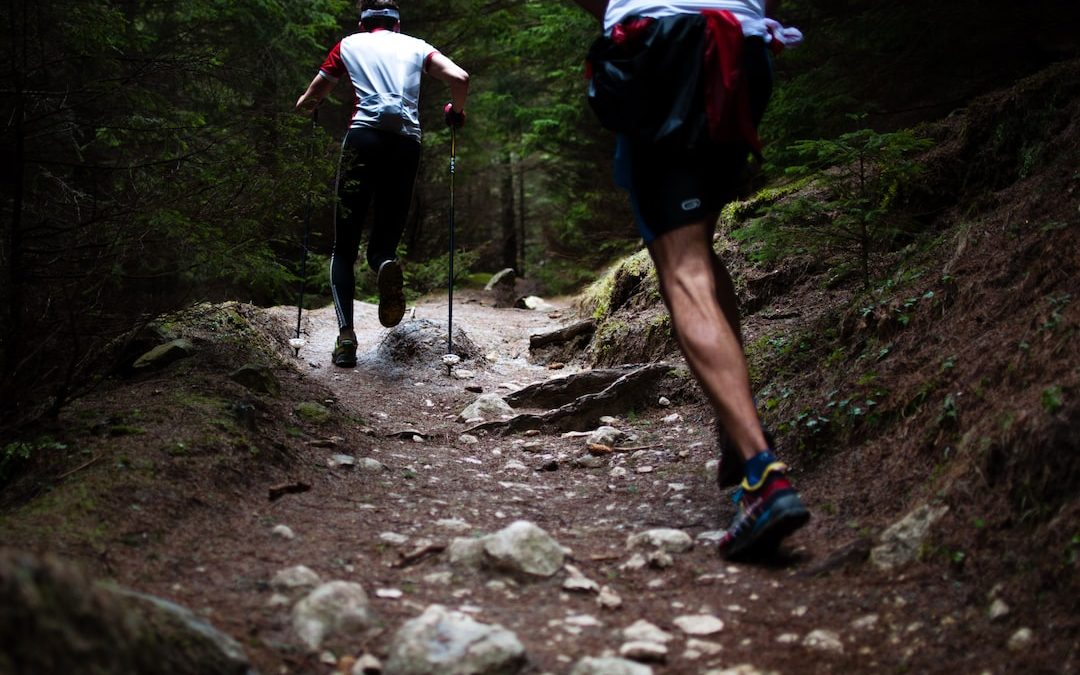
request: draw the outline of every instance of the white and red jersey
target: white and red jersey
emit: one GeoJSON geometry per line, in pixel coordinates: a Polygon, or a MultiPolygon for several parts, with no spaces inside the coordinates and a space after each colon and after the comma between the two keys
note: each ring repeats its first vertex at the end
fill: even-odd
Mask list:
{"type": "Polygon", "coordinates": [[[388,30],[351,34],[335,45],[320,68],[320,75],[334,82],[345,76],[351,83],[355,97],[355,108],[350,128],[372,127],[412,137],[419,141],[421,136],[417,107],[422,73],[437,50],[423,40],[388,30]]]}
{"type": "Polygon", "coordinates": [[[684,13],[696,13],[705,10],[728,10],[742,23],[744,35],[767,35],[764,24],[765,14],[765,0],[610,0],[605,13],[604,26],[605,31],[609,31],[626,16],[637,15],[654,18],[684,13]]]}

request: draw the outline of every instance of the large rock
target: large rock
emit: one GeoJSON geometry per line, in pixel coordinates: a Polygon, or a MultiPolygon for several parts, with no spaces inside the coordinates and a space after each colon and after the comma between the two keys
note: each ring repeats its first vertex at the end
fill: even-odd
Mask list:
{"type": "Polygon", "coordinates": [[[0,552],[0,673],[75,673],[246,674],[251,667],[239,644],[186,609],[162,599],[94,582],[72,565],[50,556],[44,558],[9,550],[0,552]]]}
{"type": "Polygon", "coordinates": [[[343,581],[332,581],[320,585],[294,607],[292,617],[294,630],[306,646],[313,650],[317,650],[327,638],[366,628],[371,624],[371,614],[367,596],[360,584],[343,581]]]}
{"type": "Polygon", "coordinates": [[[247,363],[229,374],[229,378],[253,392],[277,396],[280,391],[280,382],[268,367],[260,365],[247,363]]]}
{"type": "Polygon", "coordinates": [[[484,538],[484,549],[485,557],[489,564],[499,569],[528,576],[550,577],[560,570],[565,558],[565,551],[547,532],[529,521],[516,521],[505,528],[484,538]]]}
{"type": "Polygon", "coordinates": [[[195,353],[195,346],[188,340],[180,338],[158,346],[145,353],[134,362],[132,368],[137,371],[158,369],[183,358],[189,357],[195,353]]]}
{"type": "Polygon", "coordinates": [[[880,544],[871,550],[870,555],[871,562],[880,570],[889,571],[909,563],[917,559],[923,544],[929,533],[930,527],[948,511],[948,506],[935,507],[928,505],[923,505],[910,513],[901,520],[888,528],[880,537],[880,544]]]}
{"type": "Polygon", "coordinates": [[[502,398],[495,394],[482,394],[459,414],[459,419],[466,420],[480,418],[487,420],[497,420],[505,416],[514,416],[514,411],[502,398]]]}
{"type": "Polygon", "coordinates": [[[479,623],[464,613],[448,610],[440,605],[431,605],[421,615],[405,623],[393,638],[385,668],[386,675],[511,675],[522,670],[526,662],[525,648],[515,634],[500,626],[479,623]]]}

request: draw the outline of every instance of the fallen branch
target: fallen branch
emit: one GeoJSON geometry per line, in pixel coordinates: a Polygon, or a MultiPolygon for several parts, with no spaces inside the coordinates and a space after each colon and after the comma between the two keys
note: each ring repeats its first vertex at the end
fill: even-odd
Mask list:
{"type": "Polygon", "coordinates": [[[291,494],[302,493],[310,490],[311,486],[302,482],[294,482],[296,483],[280,484],[269,488],[269,501],[274,501],[286,494],[291,494]]]}
{"type": "Polygon", "coordinates": [[[101,457],[101,455],[98,455],[85,462],[77,467],[57,477],[57,480],[62,480],[70,476],[75,473],[88,467],[97,462],[101,457]]]}
{"type": "Polygon", "coordinates": [[[400,559],[392,566],[396,568],[403,568],[412,565],[429,556],[443,552],[447,548],[445,544],[436,543],[432,543],[421,546],[410,552],[400,554],[400,559]]]}

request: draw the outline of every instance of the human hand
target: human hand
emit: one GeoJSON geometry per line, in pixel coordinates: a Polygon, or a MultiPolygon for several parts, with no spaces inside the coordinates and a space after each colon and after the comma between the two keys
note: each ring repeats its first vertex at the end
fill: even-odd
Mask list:
{"type": "Polygon", "coordinates": [[[466,117],[464,111],[455,111],[452,102],[446,104],[444,108],[444,119],[448,127],[455,129],[459,129],[464,126],[466,117]]]}

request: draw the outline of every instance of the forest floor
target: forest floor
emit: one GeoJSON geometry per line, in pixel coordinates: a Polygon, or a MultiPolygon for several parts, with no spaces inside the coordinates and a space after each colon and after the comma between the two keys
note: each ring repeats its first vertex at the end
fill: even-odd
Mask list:
{"type": "MultiPolygon", "coordinates": [[[[433,345],[431,354],[393,363],[380,346],[391,332],[378,326],[375,306],[357,302],[360,367],[337,369],[328,361],[337,329],[332,307],[305,313],[307,343],[296,359],[284,344],[296,308],[264,310],[232,305],[260,334],[266,350],[275,351],[282,395],[253,397],[225,377],[252,346],[234,337],[228,319],[211,318],[195,341],[200,353],[159,372],[109,384],[65,411],[66,441],[81,452],[16,484],[0,508],[0,537],[6,545],[62,555],[124,585],[186,605],[243,644],[255,667],[262,673],[330,673],[365,651],[385,659],[389,642],[400,625],[436,602],[513,631],[527,648],[529,673],[566,673],[580,657],[619,654],[625,628],[642,619],[671,634],[666,659],[651,664],[656,673],[695,673],[746,665],[744,672],[1025,672],[1057,670],[1048,654],[1008,650],[1009,637],[1039,615],[1027,606],[992,620],[986,579],[962,579],[944,565],[917,563],[898,572],[882,573],[865,561],[870,539],[866,526],[830,514],[847,487],[828,472],[793,466],[793,478],[813,514],[812,521],[766,564],[733,564],[720,559],[706,534],[726,528],[733,512],[728,495],[719,493],[705,465],[715,456],[711,411],[696,397],[659,389],[646,396],[656,404],[626,411],[612,425],[631,434],[633,452],[616,452],[584,467],[573,459],[587,455],[584,437],[530,433],[462,437],[469,427],[458,414],[482,392],[499,394],[576,371],[573,365],[557,370],[529,362],[529,334],[556,329],[574,314],[564,302],[542,311],[497,308],[477,291],[455,296],[454,325],[476,345],[479,357],[460,364],[473,373],[467,380],[450,377],[438,357],[445,345],[433,345]],[[572,552],[568,562],[622,599],[619,608],[600,607],[596,593],[564,590],[567,573],[530,581],[454,567],[443,547],[455,539],[494,532],[520,519],[534,522],[572,552]],[[288,604],[274,603],[270,581],[278,570],[304,564],[325,580],[358,581],[369,595],[377,623],[367,633],[329,638],[318,653],[306,650],[293,633],[288,604]],[[627,536],[655,528],[678,528],[695,539],[694,547],[664,563],[635,568],[627,536]],[[674,620],[704,613],[722,619],[723,629],[707,636],[685,635],[674,620]],[[377,473],[330,466],[337,453],[378,460],[387,468],[377,473]],[[321,403],[332,412],[329,421],[305,422],[292,411],[305,400],[321,403]],[[300,483],[308,489],[268,500],[269,488],[300,483]],[[255,410],[254,418],[235,415],[238,401],[255,410]],[[279,524],[290,528],[294,539],[273,534],[279,524]]],[[[445,333],[445,297],[421,299],[396,332],[431,321],[445,333]]]]}

